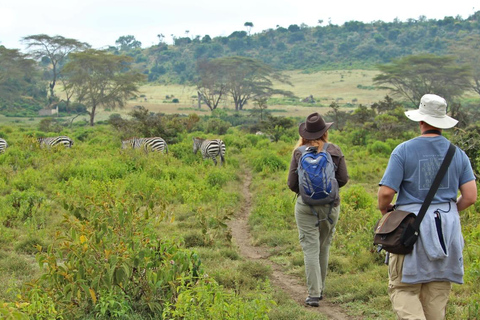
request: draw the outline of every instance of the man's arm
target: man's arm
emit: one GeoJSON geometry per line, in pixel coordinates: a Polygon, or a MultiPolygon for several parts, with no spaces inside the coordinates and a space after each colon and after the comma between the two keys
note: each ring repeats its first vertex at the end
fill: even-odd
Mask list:
{"type": "Polygon", "coordinates": [[[382,215],[386,214],[387,212],[391,210],[393,206],[392,201],[395,195],[395,190],[389,187],[383,185],[379,187],[378,194],[378,209],[381,211],[382,215]]]}
{"type": "Polygon", "coordinates": [[[475,179],[470,181],[460,186],[460,191],[461,195],[457,198],[457,207],[458,211],[461,211],[465,209],[476,202],[477,198],[477,187],[475,179]]]}

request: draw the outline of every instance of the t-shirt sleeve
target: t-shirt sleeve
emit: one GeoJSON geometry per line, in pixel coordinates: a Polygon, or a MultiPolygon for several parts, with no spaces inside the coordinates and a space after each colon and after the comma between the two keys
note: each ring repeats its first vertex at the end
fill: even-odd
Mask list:
{"type": "Polygon", "coordinates": [[[474,175],[470,160],[463,150],[462,149],[463,167],[463,171],[460,177],[459,182],[459,186],[460,186],[468,182],[476,179],[475,175],[474,175]]]}
{"type": "Polygon", "coordinates": [[[390,157],[387,167],[383,176],[379,184],[381,186],[386,186],[398,192],[401,184],[403,180],[404,168],[404,158],[403,154],[404,148],[400,145],[393,151],[390,157]]]}

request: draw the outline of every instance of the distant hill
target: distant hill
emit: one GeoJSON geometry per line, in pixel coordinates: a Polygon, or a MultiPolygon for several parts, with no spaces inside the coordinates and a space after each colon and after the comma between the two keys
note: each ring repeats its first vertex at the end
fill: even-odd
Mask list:
{"type": "Polygon", "coordinates": [[[310,27],[305,25],[291,25],[287,28],[280,27],[263,31],[249,36],[246,31],[235,31],[229,36],[212,38],[208,36],[192,38],[184,37],[175,38],[173,46],[162,43],[145,49],[137,48],[132,49],[112,47],[109,49],[119,54],[126,54],[134,57],[137,64],[148,76],[149,82],[168,83],[188,83],[194,80],[196,75],[195,66],[197,60],[239,55],[251,57],[261,60],[279,70],[302,70],[307,73],[322,70],[349,69],[373,69],[376,64],[387,63],[393,59],[413,54],[428,53],[439,55],[448,55],[455,42],[480,33],[480,10],[465,19],[458,17],[446,17],[440,20],[430,19],[423,17],[402,22],[397,20],[392,22],[377,21],[370,23],[355,21],[345,22],[342,26],[330,24],[325,26],[310,27]]]}

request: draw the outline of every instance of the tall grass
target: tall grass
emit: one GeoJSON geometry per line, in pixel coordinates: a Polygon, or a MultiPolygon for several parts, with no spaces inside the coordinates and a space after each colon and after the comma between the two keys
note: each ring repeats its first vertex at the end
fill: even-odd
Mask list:
{"type": "MultiPolygon", "coordinates": [[[[252,205],[249,223],[254,244],[270,247],[273,260],[281,265],[286,273],[295,274],[304,282],[303,259],[294,217],[295,195],[286,187],[287,171],[296,136],[295,130],[288,131],[276,142],[231,128],[222,138],[227,144],[226,165],[221,167],[192,153],[192,137],[204,134],[200,132],[179,135],[178,143],[172,144],[168,155],[121,150],[119,138],[107,125],[101,125],[94,128],[74,128],[63,132],[75,139],[73,149],[58,148],[43,151],[30,138],[39,134],[34,127],[0,126],[0,131],[8,134],[9,150],[0,156],[0,265],[2,272],[0,280],[0,314],[5,318],[30,318],[34,313],[37,319],[49,319],[53,313],[59,318],[110,319],[148,319],[152,318],[189,319],[197,314],[214,319],[311,319],[316,318],[283,295],[276,293],[268,281],[271,270],[261,264],[243,260],[232,243],[227,221],[235,216],[243,199],[243,176],[247,169],[252,175],[252,205]]],[[[343,306],[347,313],[367,319],[394,319],[386,292],[387,272],[382,255],[375,252],[372,245],[373,225],[380,215],[376,209],[376,189],[388,159],[388,151],[398,142],[390,141],[370,147],[352,145],[349,136],[332,132],[329,140],[340,145],[346,158],[351,180],[341,191],[341,212],[331,253],[326,299],[343,306]]],[[[480,231],[477,205],[461,214],[465,239],[465,285],[454,287],[447,312],[452,319],[475,319],[479,316],[480,231]]]]}

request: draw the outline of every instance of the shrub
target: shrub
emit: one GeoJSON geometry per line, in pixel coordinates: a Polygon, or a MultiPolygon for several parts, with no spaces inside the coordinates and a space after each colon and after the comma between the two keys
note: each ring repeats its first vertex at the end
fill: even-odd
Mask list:
{"type": "Polygon", "coordinates": [[[45,251],[45,244],[42,240],[35,238],[30,238],[22,241],[18,243],[15,247],[15,251],[17,252],[29,254],[34,254],[39,252],[39,250],[41,251],[45,251]]]}
{"type": "Polygon", "coordinates": [[[275,154],[269,151],[256,151],[253,157],[249,159],[249,161],[256,172],[260,172],[264,171],[271,172],[275,172],[285,170],[287,169],[287,165],[284,160],[275,154]]]}
{"type": "Polygon", "coordinates": [[[225,186],[226,182],[230,180],[229,174],[223,171],[212,171],[214,172],[209,172],[207,175],[206,180],[209,185],[213,187],[220,187],[225,186]]]}
{"type": "Polygon", "coordinates": [[[239,271],[246,275],[246,276],[257,279],[266,280],[272,272],[270,267],[258,262],[252,261],[247,261],[245,262],[240,264],[239,267],[239,271]]]}
{"type": "Polygon", "coordinates": [[[389,156],[392,151],[392,150],[389,145],[389,144],[386,143],[381,141],[376,141],[374,142],[368,146],[368,151],[373,155],[389,156]]]}
{"type": "Polygon", "coordinates": [[[192,231],[187,233],[183,236],[184,238],[184,244],[186,248],[199,247],[201,247],[205,245],[204,236],[203,238],[202,233],[196,231],[192,231]]]}
{"type": "Polygon", "coordinates": [[[264,289],[262,294],[251,297],[247,300],[240,297],[233,293],[227,293],[221,290],[216,282],[208,280],[201,280],[198,285],[180,293],[175,304],[169,305],[165,308],[161,319],[181,319],[185,320],[206,319],[244,320],[249,319],[269,319],[268,314],[274,305],[270,297],[272,294],[264,289]]]}
{"type": "Polygon", "coordinates": [[[205,132],[208,133],[212,133],[220,135],[223,135],[227,133],[227,131],[231,125],[231,124],[227,122],[220,119],[214,118],[210,118],[207,122],[205,126],[205,132]]]}
{"type": "Polygon", "coordinates": [[[354,210],[366,209],[370,209],[375,206],[375,200],[362,186],[358,185],[354,185],[346,190],[342,195],[343,204],[347,205],[354,210]]]}
{"type": "MultiPolygon", "coordinates": [[[[81,318],[87,314],[97,313],[101,316],[110,300],[120,301],[109,312],[127,312],[131,310],[135,313],[152,315],[161,312],[165,305],[174,302],[182,287],[193,285],[201,274],[200,261],[195,253],[180,249],[175,243],[156,238],[149,216],[156,220],[163,218],[152,211],[153,205],[149,205],[141,215],[132,201],[136,198],[131,196],[124,199],[106,201],[99,199],[98,204],[94,198],[89,207],[88,219],[82,221],[67,215],[63,222],[64,228],[58,241],[49,246],[47,253],[38,255],[39,264],[45,266],[44,275],[37,281],[37,286],[43,288],[48,296],[55,304],[60,314],[68,318],[81,318]],[[124,300],[127,295],[129,300],[124,300]]],[[[26,290],[24,297],[28,302],[33,300],[36,286],[26,290]]],[[[65,204],[67,211],[73,210],[73,206],[65,204]]]]}

